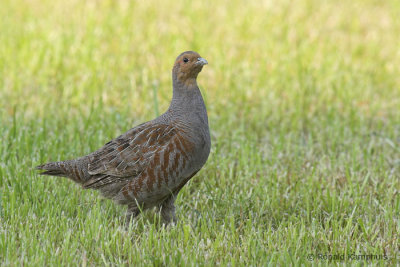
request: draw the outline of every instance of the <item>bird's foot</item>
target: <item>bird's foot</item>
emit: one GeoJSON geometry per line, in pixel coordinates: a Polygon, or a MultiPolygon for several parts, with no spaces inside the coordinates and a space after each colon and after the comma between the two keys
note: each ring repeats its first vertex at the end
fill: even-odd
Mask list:
{"type": "Polygon", "coordinates": [[[127,209],[125,221],[126,225],[128,225],[135,220],[133,219],[138,216],[140,212],[140,209],[136,206],[128,206],[128,211],[127,209]]]}

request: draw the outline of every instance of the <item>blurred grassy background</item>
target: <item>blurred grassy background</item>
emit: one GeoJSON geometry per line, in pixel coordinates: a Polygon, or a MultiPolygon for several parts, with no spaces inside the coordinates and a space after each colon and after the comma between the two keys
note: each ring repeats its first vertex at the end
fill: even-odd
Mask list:
{"type": "Polygon", "coordinates": [[[306,255],[312,253],[366,253],[399,255],[400,173],[400,2],[367,0],[349,1],[195,1],[14,1],[4,0],[0,8],[0,174],[1,203],[0,257],[6,265],[15,262],[41,264],[117,264],[131,262],[153,264],[241,264],[307,262],[306,255]],[[186,50],[195,50],[209,61],[198,79],[209,113],[213,145],[212,153],[206,167],[182,192],[178,200],[180,224],[174,229],[157,229],[150,217],[144,217],[127,232],[119,225],[123,210],[106,201],[100,201],[96,192],[83,191],[67,180],[39,177],[30,168],[45,161],[72,158],[91,151],[138,123],[150,119],[167,109],[171,96],[171,69],[176,56],[186,50]]]}

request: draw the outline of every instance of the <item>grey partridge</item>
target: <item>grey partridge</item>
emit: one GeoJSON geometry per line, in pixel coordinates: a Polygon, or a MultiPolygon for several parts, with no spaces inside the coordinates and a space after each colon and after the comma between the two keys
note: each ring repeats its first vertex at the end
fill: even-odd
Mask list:
{"type": "Polygon", "coordinates": [[[200,91],[198,87],[196,79],[203,67],[208,62],[197,53],[192,51],[186,51],[178,56],[172,69],[173,95],[169,108],[165,113],[151,121],[139,125],[107,143],[101,148],[90,154],[76,159],[57,162],[51,162],[35,167],[40,170],[45,170],[40,175],[60,176],[67,177],[79,184],[86,189],[95,189],[100,191],[102,195],[122,205],[127,205],[127,220],[131,219],[138,215],[140,211],[156,206],[160,208],[163,221],[167,223],[175,220],[175,209],[174,202],[180,190],[205,164],[209,155],[211,143],[209,131],[207,111],[200,91]]]}

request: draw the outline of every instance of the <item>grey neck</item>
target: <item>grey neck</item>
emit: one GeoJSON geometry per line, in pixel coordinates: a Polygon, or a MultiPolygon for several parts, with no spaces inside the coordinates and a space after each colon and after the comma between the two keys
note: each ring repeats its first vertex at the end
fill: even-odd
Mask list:
{"type": "Polygon", "coordinates": [[[197,85],[196,78],[193,82],[184,84],[179,81],[176,77],[173,77],[173,95],[168,112],[172,113],[174,117],[181,120],[190,121],[199,119],[203,122],[208,124],[206,108],[200,91],[197,85]]]}

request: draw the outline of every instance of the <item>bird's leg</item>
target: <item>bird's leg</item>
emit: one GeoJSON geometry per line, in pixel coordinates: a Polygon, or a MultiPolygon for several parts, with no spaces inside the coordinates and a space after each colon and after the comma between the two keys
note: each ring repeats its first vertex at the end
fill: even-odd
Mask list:
{"type": "Polygon", "coordinates": [[[129,225],[130,222],[133,221],[134,218],[140,213],[140,209],[135,205],[128,205],[128,209],[126,213],[126,223],[129,225]]]}
{"type": "Polygon", "coordinates": [[[175,209],[174,203],[176,198],[176,195],[171,195],[171,196],[161,203],[161,215],[162,219],[165,224],[168,224],[172,222],[174,223],[176,222],[175,209]]]}

